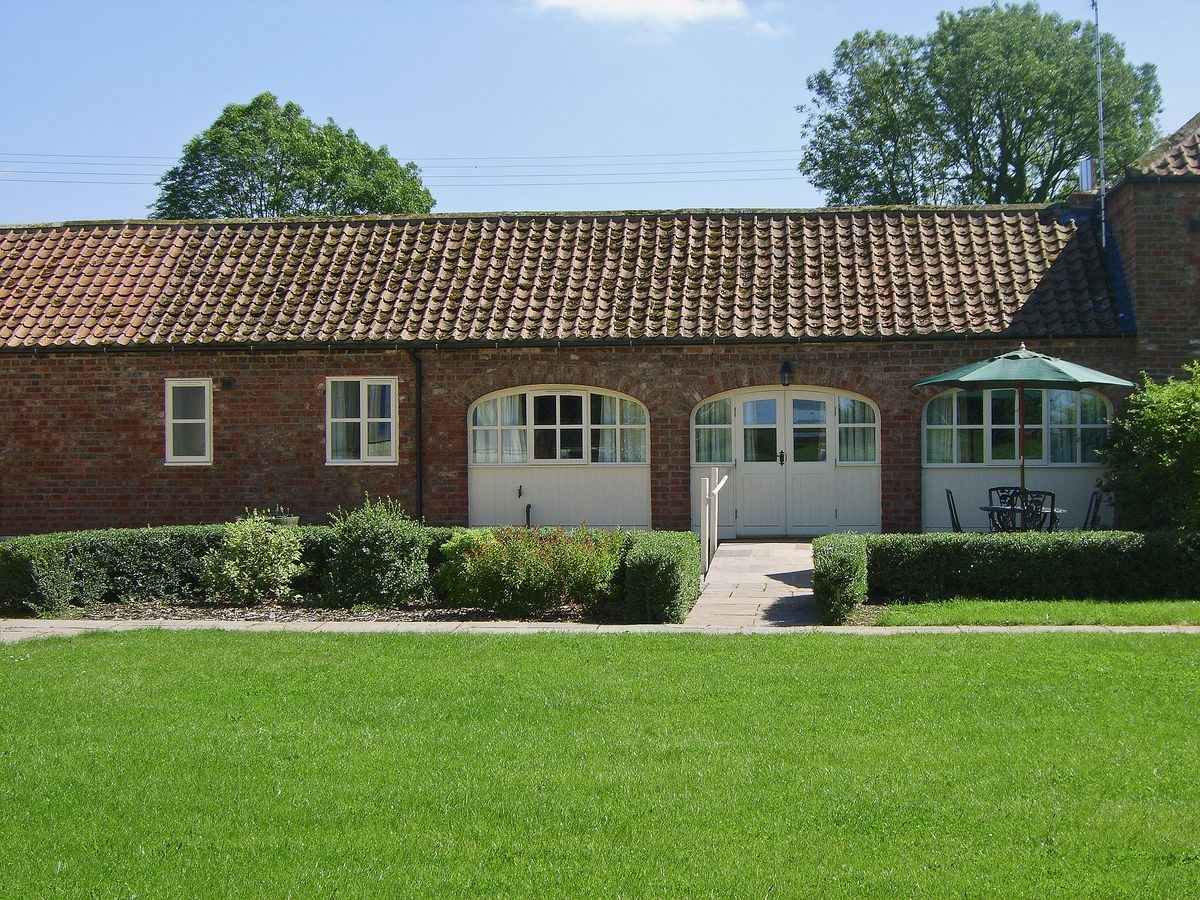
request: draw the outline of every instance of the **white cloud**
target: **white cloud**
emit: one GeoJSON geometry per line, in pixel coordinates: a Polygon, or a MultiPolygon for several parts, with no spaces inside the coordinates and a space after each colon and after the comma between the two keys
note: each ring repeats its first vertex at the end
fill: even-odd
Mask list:
{"type": "Polygon", "coordinates": [[[575,13],[588,20],[620,21],[648,21],[668,27],[691,23],[709,19],[740,19],[749,15],[744,0],[535,0],[539,9],[560,9],[575,13]]]}

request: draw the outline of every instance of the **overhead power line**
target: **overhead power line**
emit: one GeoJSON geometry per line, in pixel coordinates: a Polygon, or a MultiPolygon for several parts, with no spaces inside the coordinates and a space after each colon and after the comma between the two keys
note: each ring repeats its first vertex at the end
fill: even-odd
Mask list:
{"type": "MultiPolygon", "coordinates": [[[[660,153],[471,157],[429,157],[417,161],[423,170],[439,170],[423,180],[427,187],[453,189],[469,188],[690,184],[788,180],[801,177],[791,167],[781,168],[770,164],[787,162],[799,152],[790,150],[741,150],[660,153]],[[716,176],[709,178],[682,177],[699,175],[716,176]],[[758,177],[725,177],[732,175],[753,175],[758,177]],[[431,166],[426,163],[452,163],[431,166]]],[[[137,155],[45,153],[0,151],[0,182],[66,184],[153,185],[168,170],[166,165],[135,160],[174,160],[170,157],[137,155]]]]}

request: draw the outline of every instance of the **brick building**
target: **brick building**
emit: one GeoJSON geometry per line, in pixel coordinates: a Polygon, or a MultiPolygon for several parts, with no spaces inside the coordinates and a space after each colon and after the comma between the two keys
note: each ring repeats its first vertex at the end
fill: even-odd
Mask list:
{"type": "MultiPolygon", "coordinates": [[[[250,507],[285,506],[308,522],[372,496],[390,495],[433,524],[549,523],[691,528],[697,479],[714,467],[732,476],[722,507],[724,536],[946,528],[945,486],[970,495],[1015,477],[1013,404],[1007,392],[945,393],[911,386],[926,376],[1027,344],[1033,349],[1129,378],[1172,376],[1200,354],[1200,115],[1133,165],[1107,196],[1108,240],[1103,246],[1097,198],[1048,207],[477,215],[341,220],[70,223],[0,229],[0,535],[85,527],[225,520],[250,507]]],[[[1058,490],[1061,504],[1081,516],[1099,470],[1091,454],[1120,395],[1042,393],[1035,398],[1028,483],[1058,490]]],[[[963,524],[982,529],[985,519],[967,502],[963,524]]]]}

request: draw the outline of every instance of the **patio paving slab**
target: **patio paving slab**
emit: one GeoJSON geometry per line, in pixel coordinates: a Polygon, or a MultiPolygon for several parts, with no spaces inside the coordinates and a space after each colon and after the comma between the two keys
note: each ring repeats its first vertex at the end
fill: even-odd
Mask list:
{"type": "Polygon", "coordinates": [[[710,566],[701,596],[685,623],[689,625],[708,625],[714,623],[745,622],[748,627],[790,629],[818,624],[811,591],[812,549],[810,541],[732,541],[720,544],[710,566]]]}

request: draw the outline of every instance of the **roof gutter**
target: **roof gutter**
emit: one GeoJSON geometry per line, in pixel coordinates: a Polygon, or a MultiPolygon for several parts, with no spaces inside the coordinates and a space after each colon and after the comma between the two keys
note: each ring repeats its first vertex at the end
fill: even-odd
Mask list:
{"type": "Polygon", "coordinates": [[[938,342],[978,342],[1004,340],[1094,340],[1117,339],[1129,336],[1128,332],[1121,331],[1105,334],[1065,332],[1059,333],[1034,333],[1026,331],[1001,331],[978,333],[950,333],[903,335],[876,334],[849,336],[779,336],[740,338],[705,337],[689,338],[646,338],[495,340],[372,342],[280,342],[245,344],[225,344],[221,343],[34,346],[2,347],[0,354],[24,354],[158,352],[269,352],[321,350],[326,352],[403,351],[410,354],[422,350],[436,350],[440,352],[476,350],[569,349],[608,349],[616,347],[641,347],[702,346],[743,347],[812,344],[864,344],[938,342]]]}

